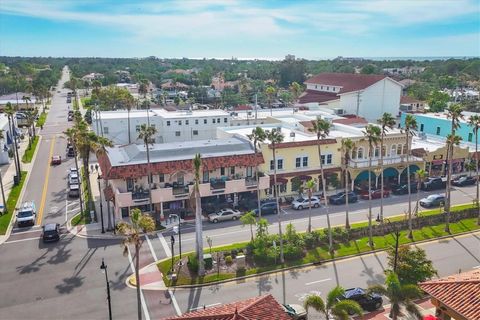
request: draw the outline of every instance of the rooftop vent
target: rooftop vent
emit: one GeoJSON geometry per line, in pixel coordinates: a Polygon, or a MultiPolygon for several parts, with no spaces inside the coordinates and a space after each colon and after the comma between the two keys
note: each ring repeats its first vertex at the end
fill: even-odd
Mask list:
{"type": "Polygon", "coordinates": [[[290,137],[295,137],[295,132],[290,132],[290,137]]]}

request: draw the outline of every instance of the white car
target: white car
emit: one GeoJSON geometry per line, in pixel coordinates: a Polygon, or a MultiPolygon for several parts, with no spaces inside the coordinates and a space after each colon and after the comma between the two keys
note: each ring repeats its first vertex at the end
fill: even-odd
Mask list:
{"type": "MultiPolygon", "coordinates": [[[[302,196],[302,197],[295,199],[292,203],[292,208],[296,210],[301,210],[307,208],[309,208],[310,202],[308,197],[302,196]]],[[[311,199],[311,206],[314,208],[318,208],[320,205],[320,199],[316,196],[312,196],[311,199]]]]}
{"type": "Polygon", "coordinates": [[[79,183],[79,178],[77,173],[75,172],[71,172],[73,173],[69,173],[68,178],[68,185],[74,185],[74,184],[78,185],[79,183]]]}
{"type": "Polygon", "coordinates": [[[33,201],[31,202],[24,202],[21,207],[18,211],[16,216],[17,224],[20,228],[22,226],[35,225],[36,219],[36,208],[34,203],[33,201]]]}
{"type": "Polygon", "coordinates": [[[242,215],[240,211],[228,208],[220,210],[216,213],[210,214],[208,216],[209,221],[215,223],[219,222],[220,221],[235,220],[239,219],[242,215]]]}

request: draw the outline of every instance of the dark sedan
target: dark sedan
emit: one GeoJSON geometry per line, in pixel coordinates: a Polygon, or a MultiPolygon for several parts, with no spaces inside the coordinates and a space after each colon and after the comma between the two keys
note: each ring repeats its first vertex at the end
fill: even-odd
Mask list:
{"type": "Polygon", "coordinates": [[[380,308],[383,304],[383,300],[381,296],[377,294],[371,293],[372,294],[367,293],[364,289],[360,288],[349,288],[351,289],[346,289],[344,294],[341,299],[346,299],[356,301],[364,310],[369,311],[374,311],[380,308]]]}
{"type": "MultiPolygon", "coordinates": [[[[345,204],[346,202],[346,194],[345,192],[342,192],[338,193],[329,197],[329,203],[331,204],[338,205],[345,204]]],[[[357,195],[353,192],[349,192],[348,195],[348,202],[350,203],[354,203],[358,201],[358,199],[357,195]]]]}
{"type": "Polygon", "coordinates": [[[42,235],[43,242],[52,242],[59,241],[60,237],[59,224],[51,223],[43,226],[43,230],[42,235]]]}
{"type": "MultiPolygon", "coordinates": [[[[403,195],[408,194],[408,186],[407,184],[403,184],[401,185],[395,185],[391,186],[392,193],[396,195],[403,195]]],[[[418,191],[418,187],[416,183],[411,183],[410,186],[410,192],[413,193],[417,193],[418,191]]]]}
{"type": "Polygon", "coordinates": [[[473,185],[477,182],[476,181],[475,177],[467,176],[462,176],[452,181],[452,185],[460,187],[471,185],[473,185]]]}

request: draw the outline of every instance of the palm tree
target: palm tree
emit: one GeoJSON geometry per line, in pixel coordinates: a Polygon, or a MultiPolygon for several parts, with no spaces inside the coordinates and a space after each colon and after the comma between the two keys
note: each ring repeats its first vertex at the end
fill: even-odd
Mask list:
{"type": "Polygon", "coordinates": [[[13,118],[15,114],[15,110],[10,102],[7,102],[6,106],[4,112],[5,110],[6,116],[7,114],[9,128],[10,136],[12,140],[13,148],[13,156],[16,169],[16,174],[19,178],[21,176],[20,165],[18,157],[17,141],[13,130],[14,126],[14,123],[13,118]]]}
{"type": "Polygon", "coordinates": [[[138,209],[132,209],[130,213],[131,223],[121,221],[117,226],[119,233],[126,237],[122,240],[123,249],[123,253],[125,256],[129,254],[129,246],[133,245],[135,249],[135,275],[137,299],[137,315],[139,320],[143,319],[142,318],[141,295],[141,287],[139,271],[140,267],[139,262],[140,249],[143,243],[142,234],[151,232],[155,230],[155,222],[151,216],[144,214],[138,209]]]}
{"type": "Polygon", "coordinates": [[[153,138],[156,133],[157,133],[157,129],[154,127],[149,125],[147,126],[146,124],[142,124],[140,127],[138,138],[139,139],[143,140],[145,148],[146,148],[147,162],[147,174],[149,198],[149,208],[151,213],[153,211],[153,207],[151,190],[151,186],[152,178],[150,164],[150,150],[149,145],[154,143],[153,142],[153,138]]]}
{"type": "MultiPolygon", "coordinates": [[[[451,164],[450,162],[449,167],[447,174],[447,187],[445,200],[444,209],[446,213],[446,219],[445,232],[446,232],[450,233],[450,229],[449,226],[451,215],[450,204],[451,200],[450,196],[451,192],[451,164]]],[[[447,146],[447,153],[450,154],[450,157],[447,156],[449,160],[448,159],[449,162],[453,154],[453,150],[454,146],[458,146],[460,143],[461,139],[462,138],[456,135],[448,134],[446,140],[447,146]]]]}
{"type": "Polygon", "coordinates": [[[410,114],[406,114],[405,121],[403,130],[405,134],[406,152],[406,159],[407,181],[408,203],[408,223],[409,231],[407,236],[409,239],[413,239],[412,217],[411,200],[411,181],[410,168],[409,157],[411,148],[411,144],[412,136],[416,133],[414,132],[417,128],[417,122],[415,117],[410,114]]]}
{"type": "MultiPolygon", "coordinates": [[[[77,138],[77,131],[75,127],[72,127],[63,132],[64,134],[68,139],[72,145],[74,152],[74,161],[77,172],[79,172],[79,168],[77,156],[77,146],[76,142],[77,138]]],[[[79,197],[80,211],[82,215],[86,213],[83,208],[82,194],[80,188],[79,197]]]]}
{"type": "Polygon", "coordinates": [[[424,182],[428,175],[427,171],[426,171],[422,169],[416,171],[417,183],[417,195],[415,211],[415,215],[418,216],[419,206],[420,190],[423,182],[424,182]]]}
{"type": "Polygon", "coordinates": [[[125,103],[125,107],[127,111],[127,117],[128,135],[128,141],[130,145],[131,143],[130,122],[130,113],[132,108],[135,104],[135,100],[132,95],[128,95],[124,102],[125,103]]]}
{"type": "Polygon", "coordinates": [[[93,94],[98,95],[98,94],[100,91],[100,89],[102,85],[100,81],[98,80],[94,80],[92,84],[93,87],[92,92],[92,96],[93,94]]]}
{"type": "Polygon", "coordinates": [[[369,148],[368,152],[369,156],[368,177],[368,195],[369,205],[368,216],[369,238],[369,244],[371,248],[374,248],[372,233],[372,214],[371,183],[372,185],[371,176],[373,151],[376,147],[380,139],[381,133],[381,128],[375,125],[370,124],[366,127],[364,132],[363,132],[366,137],[368,141],[369,148]]]}
{"type": "Polygon", "coordinates": [[[311,308],[323,314],[327,320],[329,320],[331,315],[335,319],[345,320],[350,319],[349,315],[356,314],[360,316],[364,313],[360,305],[355,301],[347,299],[342,299],[345,291],[342,287],[338,286],[328,292],[326,302],[319,296],[315,294],[311,294],[306,297],[303,304],[308,314],[308,309],[311,308]]]}
{"type": "Polygon", "coordinates": [[[389,300],[391,304],[390,318],[393,320],[397,320],[401,312],[400,307],[404,306],[407,312],[412,315],[421,320],[423,317],[417,305],[411,300],[422,297],[422,294],[419,288],[415,285],[402,285],[399,280],[397,275],[393,272],[388,272],[385,282],[385,286],[381,285],[376,285],[369,287],[368,291],[386,296],[389,300]]]}
{"type": "Polygon", "coordinates": [[[452,163],[454,144],[459,144],[459,140],[455,135],[456,130],[460,127],[460,120],[463,119],[462,111],[462,107],[458,104],[454,104],[446,109],[447,113],[447,118],[451,119],[451,131],[446,141],[447,145],[447,158],[448,164],[447,179],[447,184],[445,201],[445,205],[446,217],[448,221],[445,227],[445,232],[450,233],[449,222],[450,217],[451,191],[452,163]]]}
{"type": "Polygon", "coordinates": [[[311,179],[305,182],[304,190],[305,189],[306,189],[308,194],[309,204],[309,208],[308,227],[307,232],[310,233],[311,233],[312,229],[311,220],[311,200],[313,192],[316,188],[316,181],[313,179],[311,179]]]}
{"type": "Polygon", "coordinates": [[[141,79],[139,89],[138,89],[140,94],[142,94],[144,99],[146,99],[146,95],[148,92],[148,80],[144,79],[141,79]]]}
{"type": "Polygon", "coordinates": [[[318,152],[321,174],[321,181],[324,201],[324,205],[326,210],[327,225],[328,229],[329,241],[329,249],[330,253],[333,253],[333,244],[329,211],[328,200],[327,202],[326,185],[326,181],[324,173],[323,164],[322,154],[321,149],[321,140],[325,139],[329,135],[330,129],[332,125],[327,121],[317,116],[317,119],[312,121],[313,127],[308,129],[309,131],[316,134],[317,138],[317,144],[318,152]]]}
{"type": "MultiPolygon", "coordinates": [[[[252,133],[246,136],[253,142],[255,156],[257,156],[258,148],[259,143],[263,143],[265,141],[266,137],[265,131],[260,127],[256,127],[255,129],[252,129],[252,133]]],[[[256,172],[257,192],[257,200],[258,212],[260,219],[261,217],[261,206],[260,199],[259,178],[259,168],[257,164],[256,168],[256,172]]]]}
{"type": "Polygon", "coordinates": [[[198,274],[200,276],[204,276],[205,272],[204,266],[203,251],[203,231],[202,218],[201,197],[199,187],[200,183],[200,176],[202,161],[201,156],[198,152],[193,160],[193,164],[195,172],[195,183],[194,187],[195,203],[195,218],[196,240],[196,254],[198,261],[198,267],[199,265],[198,274]]]}
{"type": "Polygon", "coordinates": [[[268,86],[265,90],[265,94],[267,95],[267,101],[269,105],[271,113],[271,115],[273,114],[272,105],[272,101],[273,97],[276,93],[276,89],[272,86],[268,86]]]}
{"type": "Polygon", "coordinates": [[[296,82],[292,82],[289,88],[289,89],[292,94],[294,103],[296,103],[299,97],[302,93],[303,92],[303,88],[300,84],[296,82]]]}
{"type": "MultiPolygon", "coordinates": [[[[2,198],[3,210],[1,214],[4,215],[2,214],[6,213],[7,208],[6,205],[6,200],[4,191],[3,180],[1,173],[1,170],[0,173],[0,186],[2,198]]],[[[0,130],[0,140],[2,140],[5,138],[4,135],[4,130],[0,130]]]]}
{"type": "Polygon", "coordinates": [[[22,101],[23,99],[26,105],[27,111],[29,108],[29,102],[31,102],[31,98],[28,96],[24,96],[26,95],[22,96],[22,101]]]}
{"type": "Polygon", "coordinates": [[[283,241],[280,212],[279,197],[279,191],[277,183],[277,166],[278,166],[276,158],[276,145],[283,141],[284,137],[281,131],[274,128],[266,131],[266,138],[269,140],[272,147],[272,154],[274,166],[274,193],[276,201],[277,215],[279,229],[280,249],[280,261],[283,265],[284,262],[283,241]]]}
{"type": "Polygon", "coordinates": [[[479,167],[480,157],[478,149],[478,138],[480,130],[480,115],[471,115],[468,121],[469,125],[473,127],[473,133],[475,136],[475,156],[476,178],[477,176],[476,185],[476,201],[478,212],[478,220],[477,224],[480,225],[480,205],[479,201],[480,197],[480,176],[479,167]]]}
{"type": "Polygon", "coordinates": [[[248,225],[250,226],[251,236],[251,241],[255,240],[254,239],[253,228],[253,226],[257,224],[257,220],[254,212],[252,211],[247,211],[240,219],[241,223],[242,221],[242,226],[248,225]]]}
{"type": "Polygon", "coordinates": [[[342,139],[342,150],[344,162],[344,169],[345,189],[346,211],[346,216],[345,227],[347,230],[350,229],[349,216],[349,186],[348,188],[349,176],[348,167],[351,151],[353,149],[354,145],[353,141],[349,138],[345,138],[347,139],[342,139]]]}
{"type": "Polygon", "coordinates": [[[384,152],[384,139],[388,131],[393,129],[395,125],[395,118],[389,113],[384,113],[381,118],[377,120],[378,123],[381,127],[380,151],[380,158],[381,180],[381,191],[380,210],[379,217],[380,223],[383,223],[383,208],[384,186],[384,166],[383,162],[384,152]]]}

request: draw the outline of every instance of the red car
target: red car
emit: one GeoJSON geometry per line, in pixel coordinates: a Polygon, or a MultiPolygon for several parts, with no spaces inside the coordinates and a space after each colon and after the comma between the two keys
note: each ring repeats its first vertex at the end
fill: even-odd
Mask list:
{"type": "Polygon", "coordinates": [[[55,155],[57,156],[52,156],[51,163],[51,165],[57,165],[61,164],[62,160],[61,161],[61,156],[59,156],[55,155]]]}
{"type": "MultiPolygon", "coordinates": [[[[377,190],[372,190],[371,193],[371,198],[374,199],[380,199],[381,197],[381,190],[379,189],[377,190]]],[[[383,192],[383,197],[385,198],[389,197],[390,193],[390,190],[386,189],[384,189],[383,192]]],[[[369,199],[368,192],[367,190],[367,192],[362,194],[361,197],[362,199],[367,200],[369,199]]]]}

